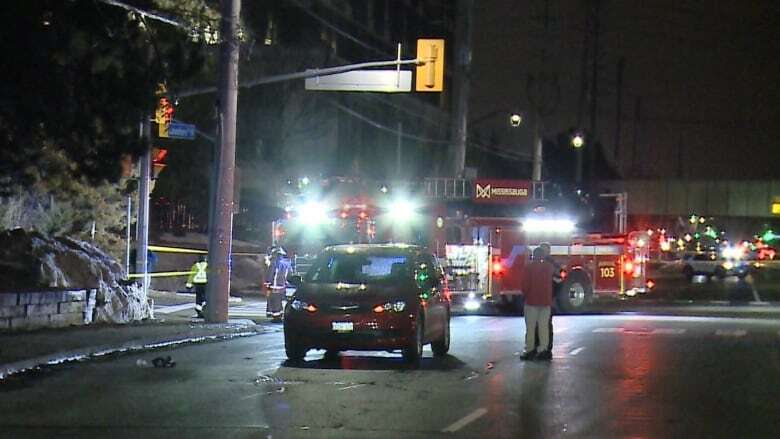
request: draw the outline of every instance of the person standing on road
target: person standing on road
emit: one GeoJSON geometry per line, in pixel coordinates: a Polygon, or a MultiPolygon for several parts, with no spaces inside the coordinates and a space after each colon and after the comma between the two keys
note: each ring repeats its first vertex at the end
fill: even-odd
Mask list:
{"type": "MultiPolygon", "coordinates": [[[[555,297],[556,287],[561,284],[563,280],[561,274],[561,267],[551,256],[551,248],[550,244],[546,242],[542,242],[539,246],[543,251],[543,260],[553,265],[553,289],[552,301],[555,302],[555,297]]],[[[554,309],[551,305],[551,312],[549,322],[549,343],[547,348],[551,353],[554,341],[553,318],[554,309]]],[[[540,345],[538,331],[536,331],[535,341],[537,346],[540,345]]]]}
{"type": "Polygon", "coordinates": [[[554,266],[549,262],[544,260],[544,248],[537,247],[533,252],[532,261],[524,267],[521,289],[525,300],[524,312],[526,325],[525,346],[521,359],[526,360],[536,359],[545,360],[550,360],[552,356],[549,346],[549,324],[552,302],[553,276],[554,266]],[[539,341],[537,345],[535,338],[536,330],[539,334],[539,341]]]}
{"type": "Polygon", "coordinates": [[[202,318],[206,300],[207,270],[208,267],[206,255],[203,255],[199,257],[197,262],[192,266],[186,285],[189,290],[195,287],[196,296],[195,301],[195,308],[197,316],[202,318]]]}
{"type": "Polygon", "coordinates": [[[287,278],[291,270],[291,265],[283,248],[279,247],[273,247],[270,251],[270,263],[265,278],[267,290],[267,301],[266,316],[275,321],[279,321],[283,313],[282,305],[283,299],[286,293],[287,278]]]}

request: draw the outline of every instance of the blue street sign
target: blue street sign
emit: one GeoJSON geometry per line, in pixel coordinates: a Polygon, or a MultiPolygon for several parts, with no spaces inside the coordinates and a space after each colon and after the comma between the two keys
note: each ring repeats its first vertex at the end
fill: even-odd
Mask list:
{"type": "Polygon", "coordinates": [[[174,121],[170,123],[168,130],[168,137],[178,139],[194,140],[196,136],[196,126],[192,124],[188,124],[174,121]]]}

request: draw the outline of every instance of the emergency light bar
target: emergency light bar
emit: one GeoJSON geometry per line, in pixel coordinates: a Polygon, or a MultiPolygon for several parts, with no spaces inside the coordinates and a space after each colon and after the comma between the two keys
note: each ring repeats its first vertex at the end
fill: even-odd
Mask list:
{"type": "Polygon", "coordinates": [[[563,218],[557,219],[546,219],[530,218],[523,221],[522,227],[523,231],[533,233],[559,233],[563,234],[572,232],[575,228],[575,224],[572,220],[563,218]]]}

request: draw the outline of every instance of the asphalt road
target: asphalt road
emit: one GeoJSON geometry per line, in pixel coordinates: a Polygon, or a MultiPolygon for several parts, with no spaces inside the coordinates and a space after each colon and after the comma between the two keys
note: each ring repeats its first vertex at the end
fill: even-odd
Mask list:
{"type": "Polygon", "coordinates": [[[427,348],[420,371],[407,369],[396,354],[347,352],[335,361],[323,361],[321,352],[311,352],[301,367],[285,365],[281,332],[224,342],[196,345],[55,368],[0,384],[0,437],[167,437],[292,437],[377,438],[486,437],[508,438],[527,437],[640,437],[645,438],[780,437],[780,320],[630,315],[605,316],[557,316],[554,359],[549,363],[519,361],[524,326],[522,317],[464,316],[453,318],[451,355],[437,360],[427,348]],[[170,355],[177,364],[174,368],[139,367],[138,360],[150,361],[158,355],[170,355]]]}

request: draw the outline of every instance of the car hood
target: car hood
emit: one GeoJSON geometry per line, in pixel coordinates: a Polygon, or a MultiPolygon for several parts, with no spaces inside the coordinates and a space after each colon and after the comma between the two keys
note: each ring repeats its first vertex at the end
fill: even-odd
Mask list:
{"type": "Polygon", "coordinates": [[[407,283],[390,285],[330,283],[322,284],[307,283],[302,285],[295,293],[295,298],[318,306],[349,305],[356,305],[372,307],[390,300],[404,300],[408,302],[418,294],[412,281],[407,283]]]}

